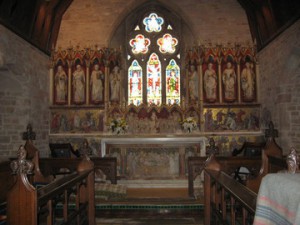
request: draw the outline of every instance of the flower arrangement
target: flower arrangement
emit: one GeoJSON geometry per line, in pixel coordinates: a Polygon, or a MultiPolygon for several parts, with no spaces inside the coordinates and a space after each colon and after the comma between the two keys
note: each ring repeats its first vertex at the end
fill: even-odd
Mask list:
{"type": "Polygon", "coordinates": [[[114,134],[122,134],[126,133],[128,126],[126,120],[123,118],[117,118],[115,119],[111,119],[109,124],[109,128],[112,132],[114,134]]]}
{"type": "Polygon", "coordinates": [[[190,133],[193,132],[191,131],[197,128],[197,123],[195,118],[191,117],[188,117],[182,121],[182,126],[184,130],[190,133]]]}

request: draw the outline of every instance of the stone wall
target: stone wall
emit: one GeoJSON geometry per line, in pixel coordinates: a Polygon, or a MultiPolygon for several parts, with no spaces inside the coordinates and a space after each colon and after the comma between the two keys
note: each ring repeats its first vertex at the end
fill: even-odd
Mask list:
{"type": "Polygon", "coordinates": [[[275,126],[279,131],[279,136],[278,140],[279,144],[283,149],[286,154],[290,151],[290,147],[295,147],[299,152],[300,148],[300,69],[300,22],[299,20],[289,28],[266,47],[258,54],[260,66],[261,82],[261,86],[260,90],[262,107],[270,111],[275,126]]]}
{"type": "MultiPolygon", "coordinates": [[[[135,8],[148,1],[140,0],[130,0],[126,1],[120,0],[85,0],[84,2],[80,0],[74,0],[64,15],[62,21],[56,47],[61,47],[65,48],[71,45],[79,45],[83,47],[96,45],[107,47],[118,26],[134,8],[135,8]]],[[[189,27],[194,35],[194,43],[189,43],[192,45],[210,42],[214,43],[241,42],[252,42],[251,36],[247,19],[246,13],[237,1],[233,0],[215,0],[209,1],[187,0],[170,0],[168,1],[157,1],[181,16],[183,20],[189,27]]],[[[111,46],[115,48],[120,46],[111,46]]]]}
{"type": "Polygon", "coordinates": [[[48,154],[49,111],[49,69],[48,65],[49,61],[49,57],[39,50],[33,47],[27,42],[4,27],[0,24],[0,75],[1,79],[0,86],[0,158],[15,157],[18,149],[20,145],[26,143],[22,139],[22,132],[26,131],[27,124],[31,123],[36,134],[36,139],[35,144],[43,155],[48,154]]]}

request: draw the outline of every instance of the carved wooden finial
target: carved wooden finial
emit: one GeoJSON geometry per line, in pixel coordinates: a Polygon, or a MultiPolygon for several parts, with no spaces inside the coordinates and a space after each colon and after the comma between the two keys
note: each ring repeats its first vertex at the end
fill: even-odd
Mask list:
{"type": "Polygon", "coordinates": [[[21,145],[18,151],[18,159],[11,162],[10,166],[13,174],[32,174],[34,165],[31,161],[26,160],[27,153],[24,147],[24,146],[21,145]]]}
{"type": "Polygon", "coordinates": [[[28,124],[27,127],[26,132],[23,133],[23,140],[35,140],[36,136],[35,132],[32,131],[32,127],[31,124],[28,124]]]}
{"type": "Polygon", "coordinates": [[[210,138],[209,141],[209,146],[206,147],[206,155],[210,155],[214,154],[214,155],[219,153],[219,149],[216,145],[215,147],[215,142],[213,138],[210,138]]]}
{"type": "Polygon", "coordinates": [[[291,150],[286,159],[288,170],[288,172],[293,174],[297,172],[299,172],[299,156],[296,151],[295,148],[292,147],[291,150]]]}
{"type": "Polygon", "coordinates": [[[270,121],[269,125],[269,129],[266,129],[265,132],[265,137],[268,138],[274,138],[278,137],[278,130],[274,128],[274,125],[272,121],[270,121]]]}

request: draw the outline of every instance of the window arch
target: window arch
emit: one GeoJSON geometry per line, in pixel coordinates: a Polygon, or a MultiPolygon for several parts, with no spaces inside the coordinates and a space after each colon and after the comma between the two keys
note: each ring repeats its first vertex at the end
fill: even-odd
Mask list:
{"type": "Polygon", "coordinates": [[[128,75],[127,79],[128,85],[127,94],[128,104],[138,105],[144,103],[149,105],[174,104],[180,104],[180,81],[180,64],[180,29],[177,30],[175,26],[169,21],[173,21],[165,14],[157,10],[151,10],[140,14],[136,21],[131,21],[132,25],[128,28],[126,49],[127,59],[127,67],[128,75]],[[133,82],[134,78],[138,84],[133,82]],[[137,80],[136,78],[138,74],[139,78],[137,80]]]}

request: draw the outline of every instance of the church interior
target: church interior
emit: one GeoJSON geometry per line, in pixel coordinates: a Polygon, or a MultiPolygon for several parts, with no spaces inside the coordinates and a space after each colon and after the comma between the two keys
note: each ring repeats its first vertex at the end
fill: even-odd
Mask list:
{"type": "MultiPolygon", "coordinates": [[[[260,224],[261,201],[259,189],[263,176],[283,170],[297,175],[299,171],[300,131],[300,2],[296,0],[270,0],[266,1],[250,0],[126,0],[63,0],[0,0],[0,169],[0,183],[8,183],[0,188],[0,224],[66,224],[68,203],[78,211],[76,224],[182,224],[236,224],[233,220],[226,222],[228,215],[224,211],[234,205],[238,224],[260,224]],[[36,195],[40,204],[51,195],[51,203],[37,207],[39,216],[26,222],[12,209],[10,201],[18,204],[21,211],[29,197],[20,190],[16,190],[14,184],[22,181],[22,175],[36,195]],[[64,197],[69,200],[59,201],[50,194],[57,185],[59,190],[66,188],[67,183],[76,184],[77,191],[64,197]],[[43,207],[47,209],[45,223],[41,222],[43,207]],[[80,222],[80,213],[85,213],[88,219],[80,222]],[[252,184],[252,177],[259,177],[259,183],[252,184]],[[42,184],[42,191],[32,184],[42,184]],[[85,203],[87,213],[79,207],[85,203]],[[27,156],[22,158],[25,148],[27,156]],[[91,171],[85,176],[80,173],[91,171]],[[80,178],[84,184],[77,184],[80,178]],[[254,204],[249,196],[256,199],[254,204]],[[55,221],[56,210],[59,218],[55,221]],[[296,163],[293,168],[289,162],[296,163]]],[[[294,214],[300,216],[299,200],[294,214]]]]}

